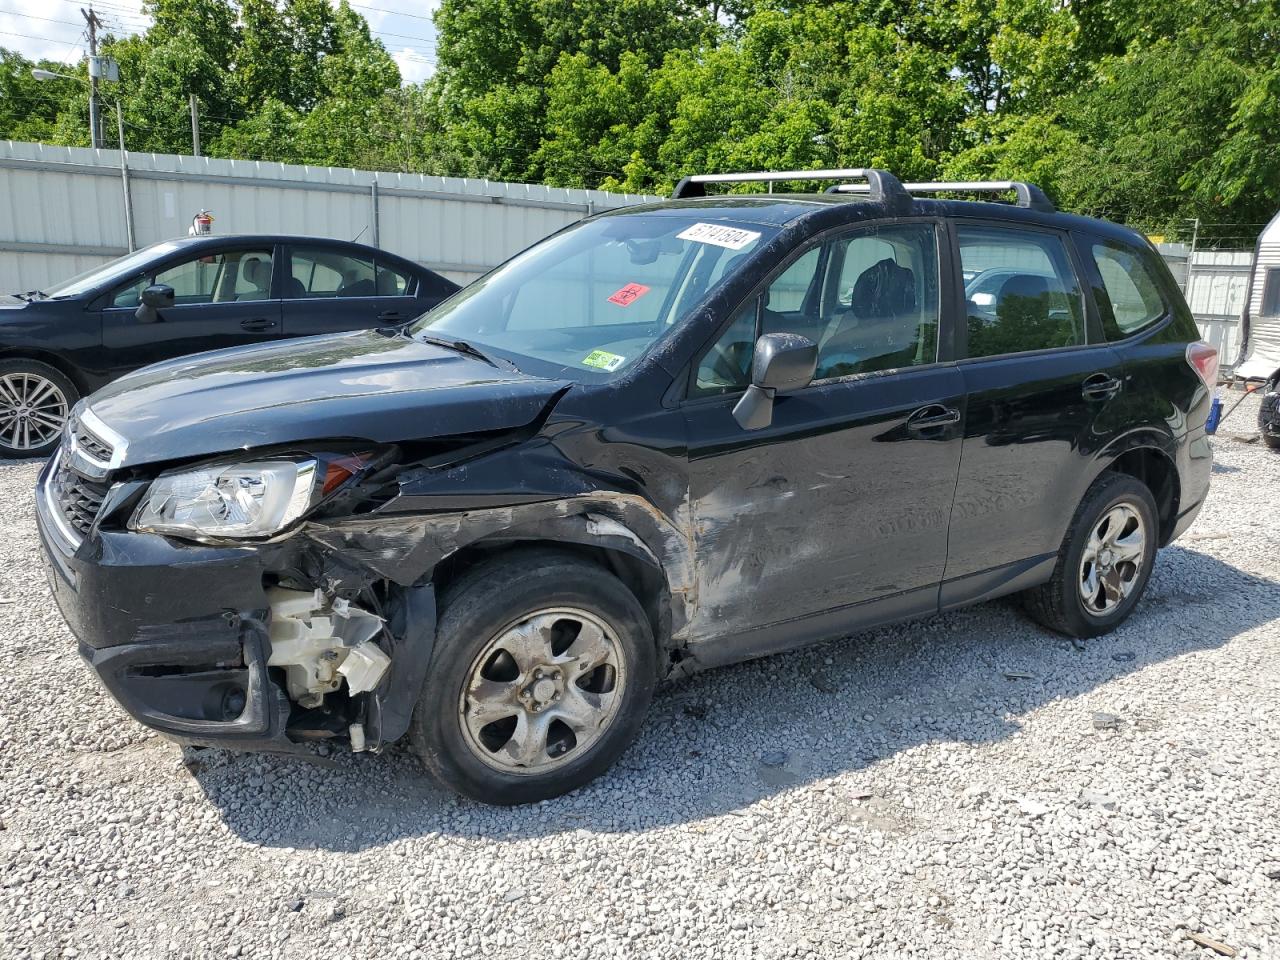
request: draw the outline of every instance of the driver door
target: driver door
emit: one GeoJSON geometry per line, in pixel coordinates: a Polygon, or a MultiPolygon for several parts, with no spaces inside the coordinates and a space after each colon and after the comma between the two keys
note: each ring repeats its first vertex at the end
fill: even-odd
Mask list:
{"type": "Polygon", "coordinates": [[[694,633],[707,645],[697,656],[710,662],[766,653],[818,637],[936,610],[947,553],[948,526],[960,460],[964,404],[963,376],[939,349],[939,328],[953,319],[943,315],[940,262],[950,261],[933,222],[851,230],[803,251],[736,315],[696,363],[683,411],[688,431],[691,503],[696,533],[698,610],[694,633]],[[771,425],[759,430],[744,430],[731,414],[747,383],[753,345],[760,333],[797,332],[820,344],[817,374],[810,387],[775,399],[771,425]]]}
{"type": "Polygon", "coordinates": [[[270,245],[201,252],[199,256],[169,261],[151,269],[110,294],[102,314],[103,343],[112,378],[155,362],[204,351],[251,344],[281,337],[281,301],[276,291],[275,250],[270,245]],[[175,292],[174,306],[158,311],[158,322],[146,323],[135,316],[142,290],[155,283],[170,286],[175,292]]]}

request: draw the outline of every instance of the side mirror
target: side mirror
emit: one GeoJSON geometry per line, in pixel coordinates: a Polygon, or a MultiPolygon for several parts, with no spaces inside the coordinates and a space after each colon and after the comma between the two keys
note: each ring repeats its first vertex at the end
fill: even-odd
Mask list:
{"type": "Polygon", "coordinates": [[[142,323],[154,323],[162,320],[157,311],[175,305],[175,292],[171,286],[160,284],[147,287],[143,290],[140,296],[141,303],[135,312],[135,317],[142,323]]]}
{"type": "Polygon", "coordinates": [[[797,391],[807,386],[812,380],[816,370],[818,347],[814,342],[799,334],[772,333],[761,336],[756,342],[752,366],[752,383],[732,411],[735,419],[745,430],[757,430],[769,426],[772,421],[773,403],[776,395],[797,391]]]}

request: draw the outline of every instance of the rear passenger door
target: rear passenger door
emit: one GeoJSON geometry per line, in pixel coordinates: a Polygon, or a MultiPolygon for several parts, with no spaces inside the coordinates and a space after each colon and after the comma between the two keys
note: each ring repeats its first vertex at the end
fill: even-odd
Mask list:
{"type": "Polygon", "coordinates": [[[287,247],[287,265],[284,275],[283,319],[286,336],[293,337],[393,325],[408,321],[419,313],[412,291],[414,280],[392,266],[376,264],[374,256],[324,245],[293,244],[287,247]]]}
{"type": "Polygon", "coordinates": [[[1092,458],[1120,426],[1117,412],[1125,385],[1121,359],[1105,339],[1092,300],[1085,296],[1081,265],[1065,233],[1037,227],[963,220],[955,222],[956,254],[962,268],[966,320],[958,338],[967,404],[962,457],[953,509],[942,608],[1016,588],[1019,577],[1034,578],[1053,564],[1068,524],[1084,492],[1092,458]]]}

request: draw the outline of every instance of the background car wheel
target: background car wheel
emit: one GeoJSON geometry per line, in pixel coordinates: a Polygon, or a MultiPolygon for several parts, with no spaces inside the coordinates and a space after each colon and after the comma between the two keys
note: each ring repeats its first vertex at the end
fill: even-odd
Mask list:
{"type": "Polygon", "coordinates": [[[1270,449],[1280,451],[1280,436],[1274,436],[1264,435],[1263,438],[1265,443],[1270,449]]]}
{"type": "Polygon", "coordinates": [[[49,455],[57,445],[69,413],[79,398],[79,392],[66,376],[53,367],[38,361],[23,359],[0,360],[0,457],[32,457],[49,455]]]}
{"type": "Polygon", "coordinates": [[[1105,474],[1089,489],[1067,532],[1051,580],[1022,594],[1024,605],[1031,617],[1050,629],[1083,639],[1108,633],[1126,619],[1138,601],[1151,574],[1160,537],[1154,500],[1148,488],[1134,477],[1120,474],[1105,474]]]}
{"type": "Polygon", "coordinates": [[[442,599],[436,646],[410,730],[413,746],[428,768],[447,786],[481,802],[510,805],[549,799],[589,782],[612,765],[638,732],[658,678],[655,645],[649,622],[635,597],[618,579],[598,565],[560,552],[520,551],[470,570],[442,599]]]}

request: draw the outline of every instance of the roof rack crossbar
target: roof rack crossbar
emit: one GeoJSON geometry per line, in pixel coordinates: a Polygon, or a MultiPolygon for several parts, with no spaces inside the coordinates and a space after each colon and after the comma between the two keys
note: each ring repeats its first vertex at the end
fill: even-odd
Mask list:
{"type": "MultiPolygon", "coordinates": [[[[1056,207],[1037,186],[1022,181],[938,181],[905,183],[901,186],[909,193],[937,193],[941,192],[974,193],[1013,191],[1017,196],[1017,206],[1041,212],[1056,212],[1056,207]]],[[[837,184],[828,189],[828,193],[867,193],[867,184],[837,184]]]]}
{"type": "Polygon", "coordinates": [[[886,171],[873,168],[797,170],[785,171],[768,171],[716,174],[698,174],[684,177],[677,185],[671,199],[678,199],[706,196],[705,185],[711,183],[771,182],[804,180],[837,180],[864,179],[867,183],[859,185],[871,200],[889,202],[895,204],[909,204],[910,197],[898,179],[886,171]]]}

